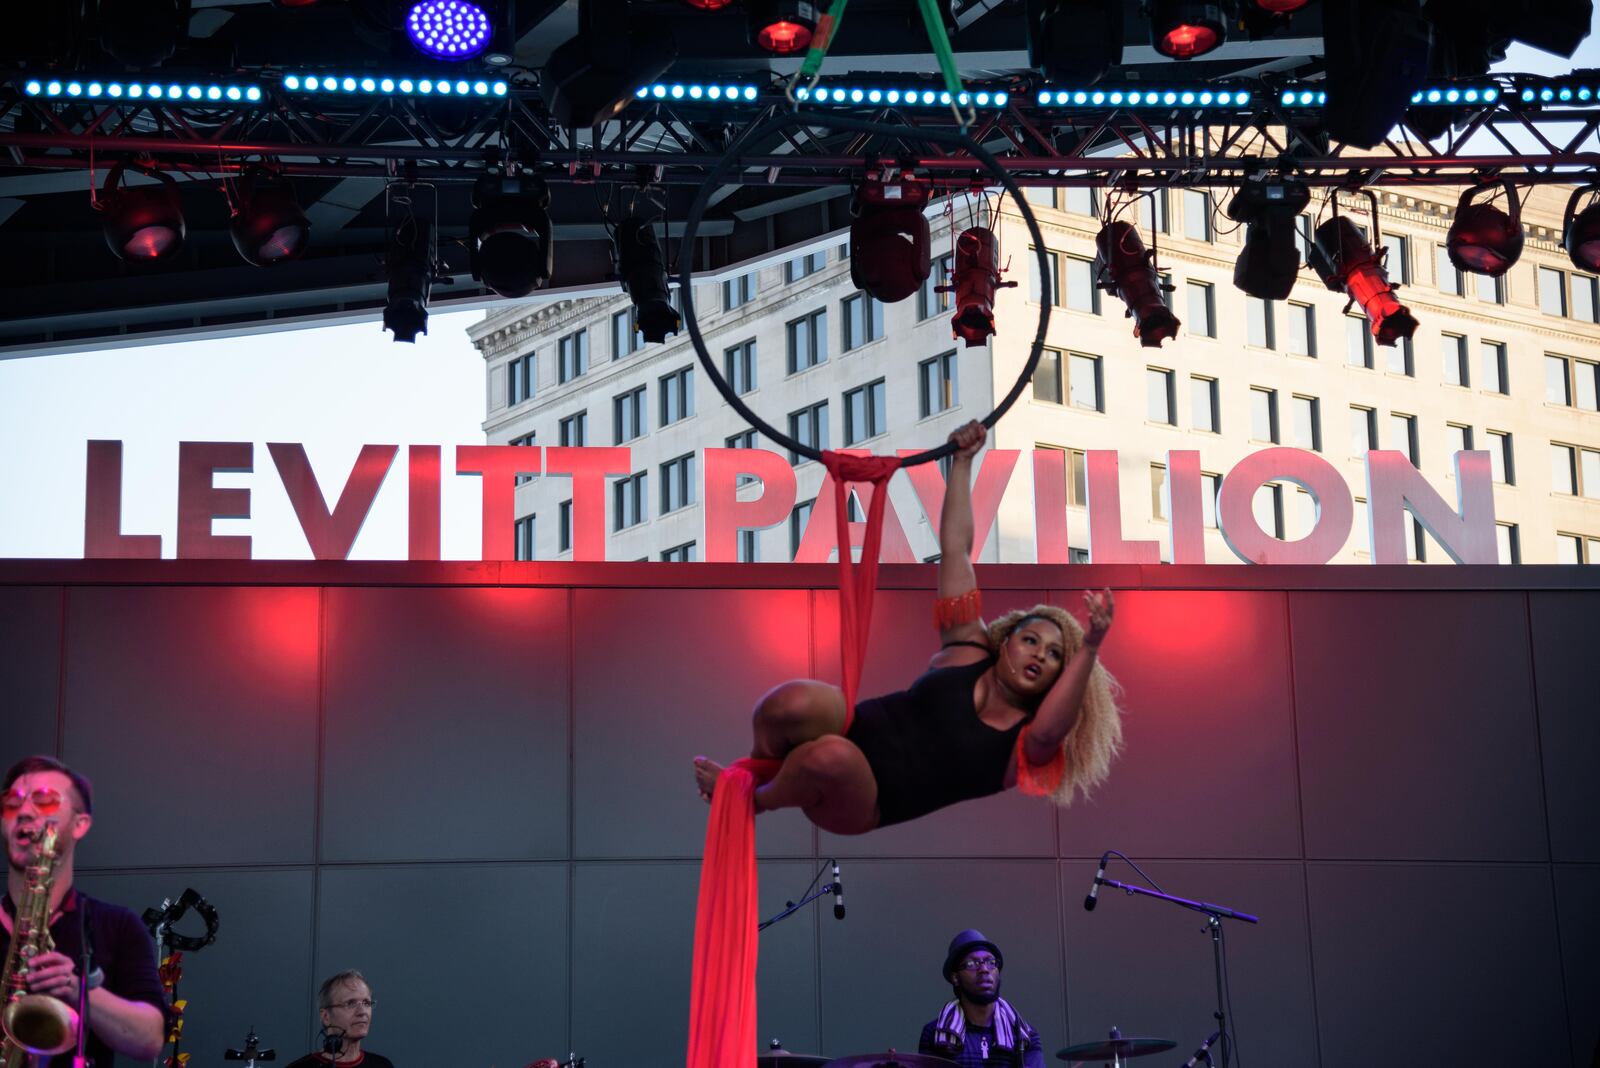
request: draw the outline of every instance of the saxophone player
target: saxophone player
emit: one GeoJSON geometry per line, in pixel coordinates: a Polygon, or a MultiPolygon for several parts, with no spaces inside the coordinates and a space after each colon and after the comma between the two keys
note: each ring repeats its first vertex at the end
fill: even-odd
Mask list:
{"type": "MultiPolygon", "coordinates": [[[[92,898],[73,887],[75,847],[92,827],[92,786],[85,777],[48,756],[31,756],[11,766],[0,783],[0,823],[8,865],[7,893],[0,903],[0,950],[8,960],[18,909],[29,891],[29,868],[48,825],[55,824],[57,859],[48,888],[48,930],[54,949],[34,956],[22,976],[25,992],[56,997],[76,1010],[79,996],[79,969],[85,935],[89,944],[87,1057],[98,1068],[111,1068],[118,1053],[139,1061],[152,1061],[164,1046],[168,1006],[157,974],[153,943],[139,918],[130,910],[92,898]]],[[[71,1064],[71,1051],[51,1063],[71,1064]]]]}

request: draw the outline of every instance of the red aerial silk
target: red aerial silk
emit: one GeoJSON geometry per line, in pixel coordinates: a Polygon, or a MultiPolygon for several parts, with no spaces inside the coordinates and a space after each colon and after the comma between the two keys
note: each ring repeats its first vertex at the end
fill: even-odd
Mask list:
{"type": "MultiPolygon", "coordinates": [[[[753,1068],[757,1052],[756,1011],[756,970],[758,943],[758,886],[754,831],[754,795],[756,787],[776,774],[781,761],[750,758],[736,761],[723,771],[715,789],[708,823],[698,897],[691,988],[687,1068],[753,1068]]],[[[841,651],[848,726],[853,716],[869,632],[888,480],[901,464],[899,457],[859,457],[824,451],[823,461],[835,481],[840,571],[841,651]],[[848,534],[848,495],[851,482],[868,482],[874,486],[859,571],[853,561],[848,534]]]]}

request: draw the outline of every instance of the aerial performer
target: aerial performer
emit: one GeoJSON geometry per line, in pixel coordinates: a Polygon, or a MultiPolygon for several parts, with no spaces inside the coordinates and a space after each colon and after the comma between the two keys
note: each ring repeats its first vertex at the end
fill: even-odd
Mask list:
{"type": "Polygon", "coordinates": [[[852,712],[841,689],[816,680],[788,680],[764,695],[754,711],[752,756],[725,767],[701,755],[692,767],[701,796],[712,802],[697,914],[688,1068],[728,1068],[754,1062],[755,904],[754,813],[796,807],[825,832],[854,835],[914,819],[949,805],[1015,788],[1066,805],[1104,780],[1122,741],[1114,678],[1097,659],[1113,621],[1112,592],[1086,593],[1087,631],[1062,607],[1040,604],[985,623],[973,564],[972,460],[987,438],[985,427],[972,421],[949,436],[956,447],[941,512],[938,595],[934,615],[941,642],[924,673],[903,692],[861,700],[852,712]]]}

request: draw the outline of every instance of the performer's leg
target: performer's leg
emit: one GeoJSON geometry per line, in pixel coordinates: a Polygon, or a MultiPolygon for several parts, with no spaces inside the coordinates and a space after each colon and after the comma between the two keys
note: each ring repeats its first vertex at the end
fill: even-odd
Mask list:
{"type": "MultiPolygon", "coordinates": [[[[753,714],[753,740],[751,756],[760,759],[783,759],[798,746],[830,734],[841,734],[845,724],[845,703],[842,691],[837,687],[813,680],[792,680],[781,684],[762,697],[753,714]]],[[[698,755],[694,761],[694,773],[700,793],[709,800],[723,768],[719,763],[698,755]]]]}
{"type": "Polygon", "coordinates": [[[789,753],[775,777],[756,789],[755,806],[758,812],[790,807],[800,807],[814,824],[825,831],[838,834],[860,834],[872,830],[878,823],[877,784],[865,756],[856,745],[840,735],[830,734],[800,744],[789,753]]]}

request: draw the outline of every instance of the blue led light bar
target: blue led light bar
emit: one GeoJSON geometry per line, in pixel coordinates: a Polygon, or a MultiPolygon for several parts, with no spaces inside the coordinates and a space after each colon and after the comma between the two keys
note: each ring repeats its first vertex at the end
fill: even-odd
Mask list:
{"type": "Polygon", "coordinates": [[[1600,85],[1588,85],[1569,83],[1555,84],[1522,84],[1516,92],[1516,99],[1523,103],[1557,107],[1566,106],[1591,106],[1600,101],[1600,85]]]}
{"type": "Polygon", "coordinates": [[[1431,87],[1420,90],[1412,95],[1410,103],[1414,106],[1454,106],[1497,103],[1501,96],[1501,91],[1497,86],[1449,86],[1431,87]]]}
{"type": "MultiPolygon", "coordinates": [[[[795,98],[808,103],[844,107],[923,106],[951,106],[952,95],[947,91],[924,88],[892,88],[839,85],[820,85],[812,89],[798,89],[795,98]]],[[[756,86],[731,84],[657,83],[638,89],[635,94],[637,99],[681,102],[756,103],[769,96],[756,86]]],[[[1010,96],[1005,90],[974,90],[957,94],[955,98],[963,106],[971,105],[982,108],[1005,107],[1010,96]]]]}
{"type": "Polygon", "coordinates": [[[509,92],[509,84],[504,80],[475,77],[408,77],[364,75],[316,74],[287,74],[281,82],[285,91],[298,94],[312,93],[333,95],[431,97],[505,98],[509,92]]]}
{"type": "Polygon", "coordinates": [[[1253,97],[1252,91],[1228,87],[1164,88],[1074,89],[1047,87],[1037,91],[1036,102],[1041,107],[1124,108],[1188,109],[1199,108],[1232,108],[1249,106],[1253,97]]]}
{"type": "Polygon", "coordinates": [[[642,99],[704,102],[735,102],[756,103],[762,94],[756,86],[731,84],[672,83],[656,83],[638,89],[635,93],[636,98],[642,99]]]}
{"type": "Polygon", "coordinates": [[[89,100],[100,102],[157,101],[170,106],[215,107],[238,103],[256,103],[263,99],[262,89],[257,85],[207,83],[188,80],[160,82],[119,78],[95,79],[48,77],[32,77],[22,81],[23,94],[36,99],[89,100]]]}

